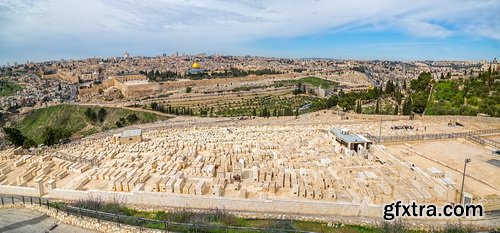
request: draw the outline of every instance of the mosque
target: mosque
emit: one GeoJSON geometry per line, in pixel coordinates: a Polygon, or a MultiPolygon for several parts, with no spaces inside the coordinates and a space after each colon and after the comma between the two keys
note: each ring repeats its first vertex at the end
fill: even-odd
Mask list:
{"type": "Polygon", "coordinates": [[[194,62],[191,67],[191,69],[189,69],[186,73],[189,75],[202,75],[204,73],[204,69],[202,68],[201,67],[199,63],[198,62],[194,62]]]}

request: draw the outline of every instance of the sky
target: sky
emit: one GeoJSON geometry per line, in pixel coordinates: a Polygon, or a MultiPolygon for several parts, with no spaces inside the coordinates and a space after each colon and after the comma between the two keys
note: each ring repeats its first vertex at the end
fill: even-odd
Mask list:
{"type": "Polygon", "coordinates": [[[500,55],[500,0],[263,0],[61,0],[0,0],[0,64],[31,61],[123,56],[126,51],[133,56],[152,56],[175,53],[196,54],[200,53],[230,55],[247,55],[298,58],[327,58],[373,60],[491,60],[500,55]]]}

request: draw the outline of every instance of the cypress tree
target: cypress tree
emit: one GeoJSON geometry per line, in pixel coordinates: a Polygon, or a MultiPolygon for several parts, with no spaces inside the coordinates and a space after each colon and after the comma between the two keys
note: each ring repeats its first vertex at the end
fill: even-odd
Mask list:
{"type": "Polygon", "coordinates": [[[362,112],[361,100],[358,100],[357,103],[356,109],[356,113],[361,114],[359,113],[363,113],[362,112]]]}
{"type": "Polygon", "coordinates": [[[408,98],[407,101],[406,99],[403,105],[403,115],[410,115],[412,110],[412,104],[411,99],[408,98]]]}

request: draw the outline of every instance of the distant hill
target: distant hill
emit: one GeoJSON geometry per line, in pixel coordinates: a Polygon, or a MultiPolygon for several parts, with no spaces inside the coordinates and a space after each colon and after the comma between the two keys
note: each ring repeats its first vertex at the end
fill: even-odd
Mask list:
{"type": "Polygon", "coordinates": [[[72,137],[80,137],[110,129],[136,124],[148,123],[168,119],[168,117],[162,116],[152,113],[128,110],[119,108],[115,108],[92,106],[80,106],[63,104],[35,110],[29,113],[22,119],[14,124],[14,127],[19,129],[26,138],[34,140],[38,144],[44,143],[46,139],[47,130],[50,129],[57,131],[59,136],[63,138],[67,136],[72,137]]]}

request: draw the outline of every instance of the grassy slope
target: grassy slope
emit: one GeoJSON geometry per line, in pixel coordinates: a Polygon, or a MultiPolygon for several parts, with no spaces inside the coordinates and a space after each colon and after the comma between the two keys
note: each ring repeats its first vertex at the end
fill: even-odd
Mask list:
{"type": "Polygon", "coordinates": [[[294,85],[295,85],[299,83],[308,84],[312,86],[316,87],[320,86],[324,88],[329,88],[338,85],[336,82],[311,76],[309,77],[305,77],[298,80],[291,80],[277,81],[275,82],[275,86],[294,85]]]}
{"type": "MultiPolygon", "coordinates": [[[[217,214],[209,211],[196,213],[188,210],[183,210],[171,212],[157,211],[142,211],[126,207],[122,207],[121,213],[125,215],[158,220],[162,221],[165,220],[184,223],[197,223],[218,226],[230,226],[247,227],[294,230],[331,233],[377,233],[381,232],[378,227],[370,226],[348,225],[329,226],[324,222],[303,221],[295,220],[253,219],[235,216],[222,211],[217,214]]],[[[147,227],[163,229],[164,224],[162,223],[158,225],[152,224],[147,227]]],[[[187,229],[181,227],[177,229],[180,232],[187,232],[187,229]]],[[[244,232],[240,230],[228,231],[229,232],[244,232]]],[[[222,232],[220,231],[214,230],[206,232],[222,232]]]]}
{"type": "Polygon", "coordinates": [[[500,86],[497,81],[492,85],[482,83],[480,79],[473,79],[469,85],[469,89],[467,95],[464,90],[465,86],[462,82],[453,80],[449,81],[441,81],[435,84],[431,97],[427,107],[426,114],[431,115],[475,115],[479,112],[487,113],[493,116],[498,116],[500,113],[500,102],[498,96],[500,86]],[[464,97],[468,98],[466,103],[464,97]],[[459,88],[461,84],[463,88],[459,88]]]}
{"type": "MultiPolygon", "coordinates": [[[[87,106],[63,105],[58,105],[32,111],[21,120],[16,125],[24,135],[34,140],[38,143],[42,143],[42,134],[45,127],[49,126],[54,128],[61,127],[66,129],[73,133],[73,136],[83,136],[109,129],[116,128],[115,122],[121,117],[125,117],[135,112],[139,119],[136,123],[147,123],[165,119],[168,117],[165,117],[150,113],[133,111],[117,108],[105,108],[107,112],[107,115],[103,123],[93,123],[83,114],[87,106]]],[[[100,107],[93,106],[92,108],[96,113],[100,107]]]]}
{"type": "Polygon", "coordinates": [[[327,88],[338,85],[337,84],[337,83],[332,81],[319,78],[315,77],[307,77],[297,80],[300,82],[306,83],[316,87],[319,86],[324,87],[322,88],[327,88]]]}
{"type": "Polygon", "coordinates": [[[9,82],[7,79],[3,78],[1,78],[0,81],[0,96],[6,96],[16,92],[17,91],[22,89],[22,87],[14,83],[9,82]]]}
{"type": "Polygon", "coordinates": [[[426,114],[431,115],[454,114],[459,114],[458,110],[463,103],[463,91],[459,90],[457,83],[452,81],[442,81],[435,84],[431,97],[426,110],[426,114]]]}

